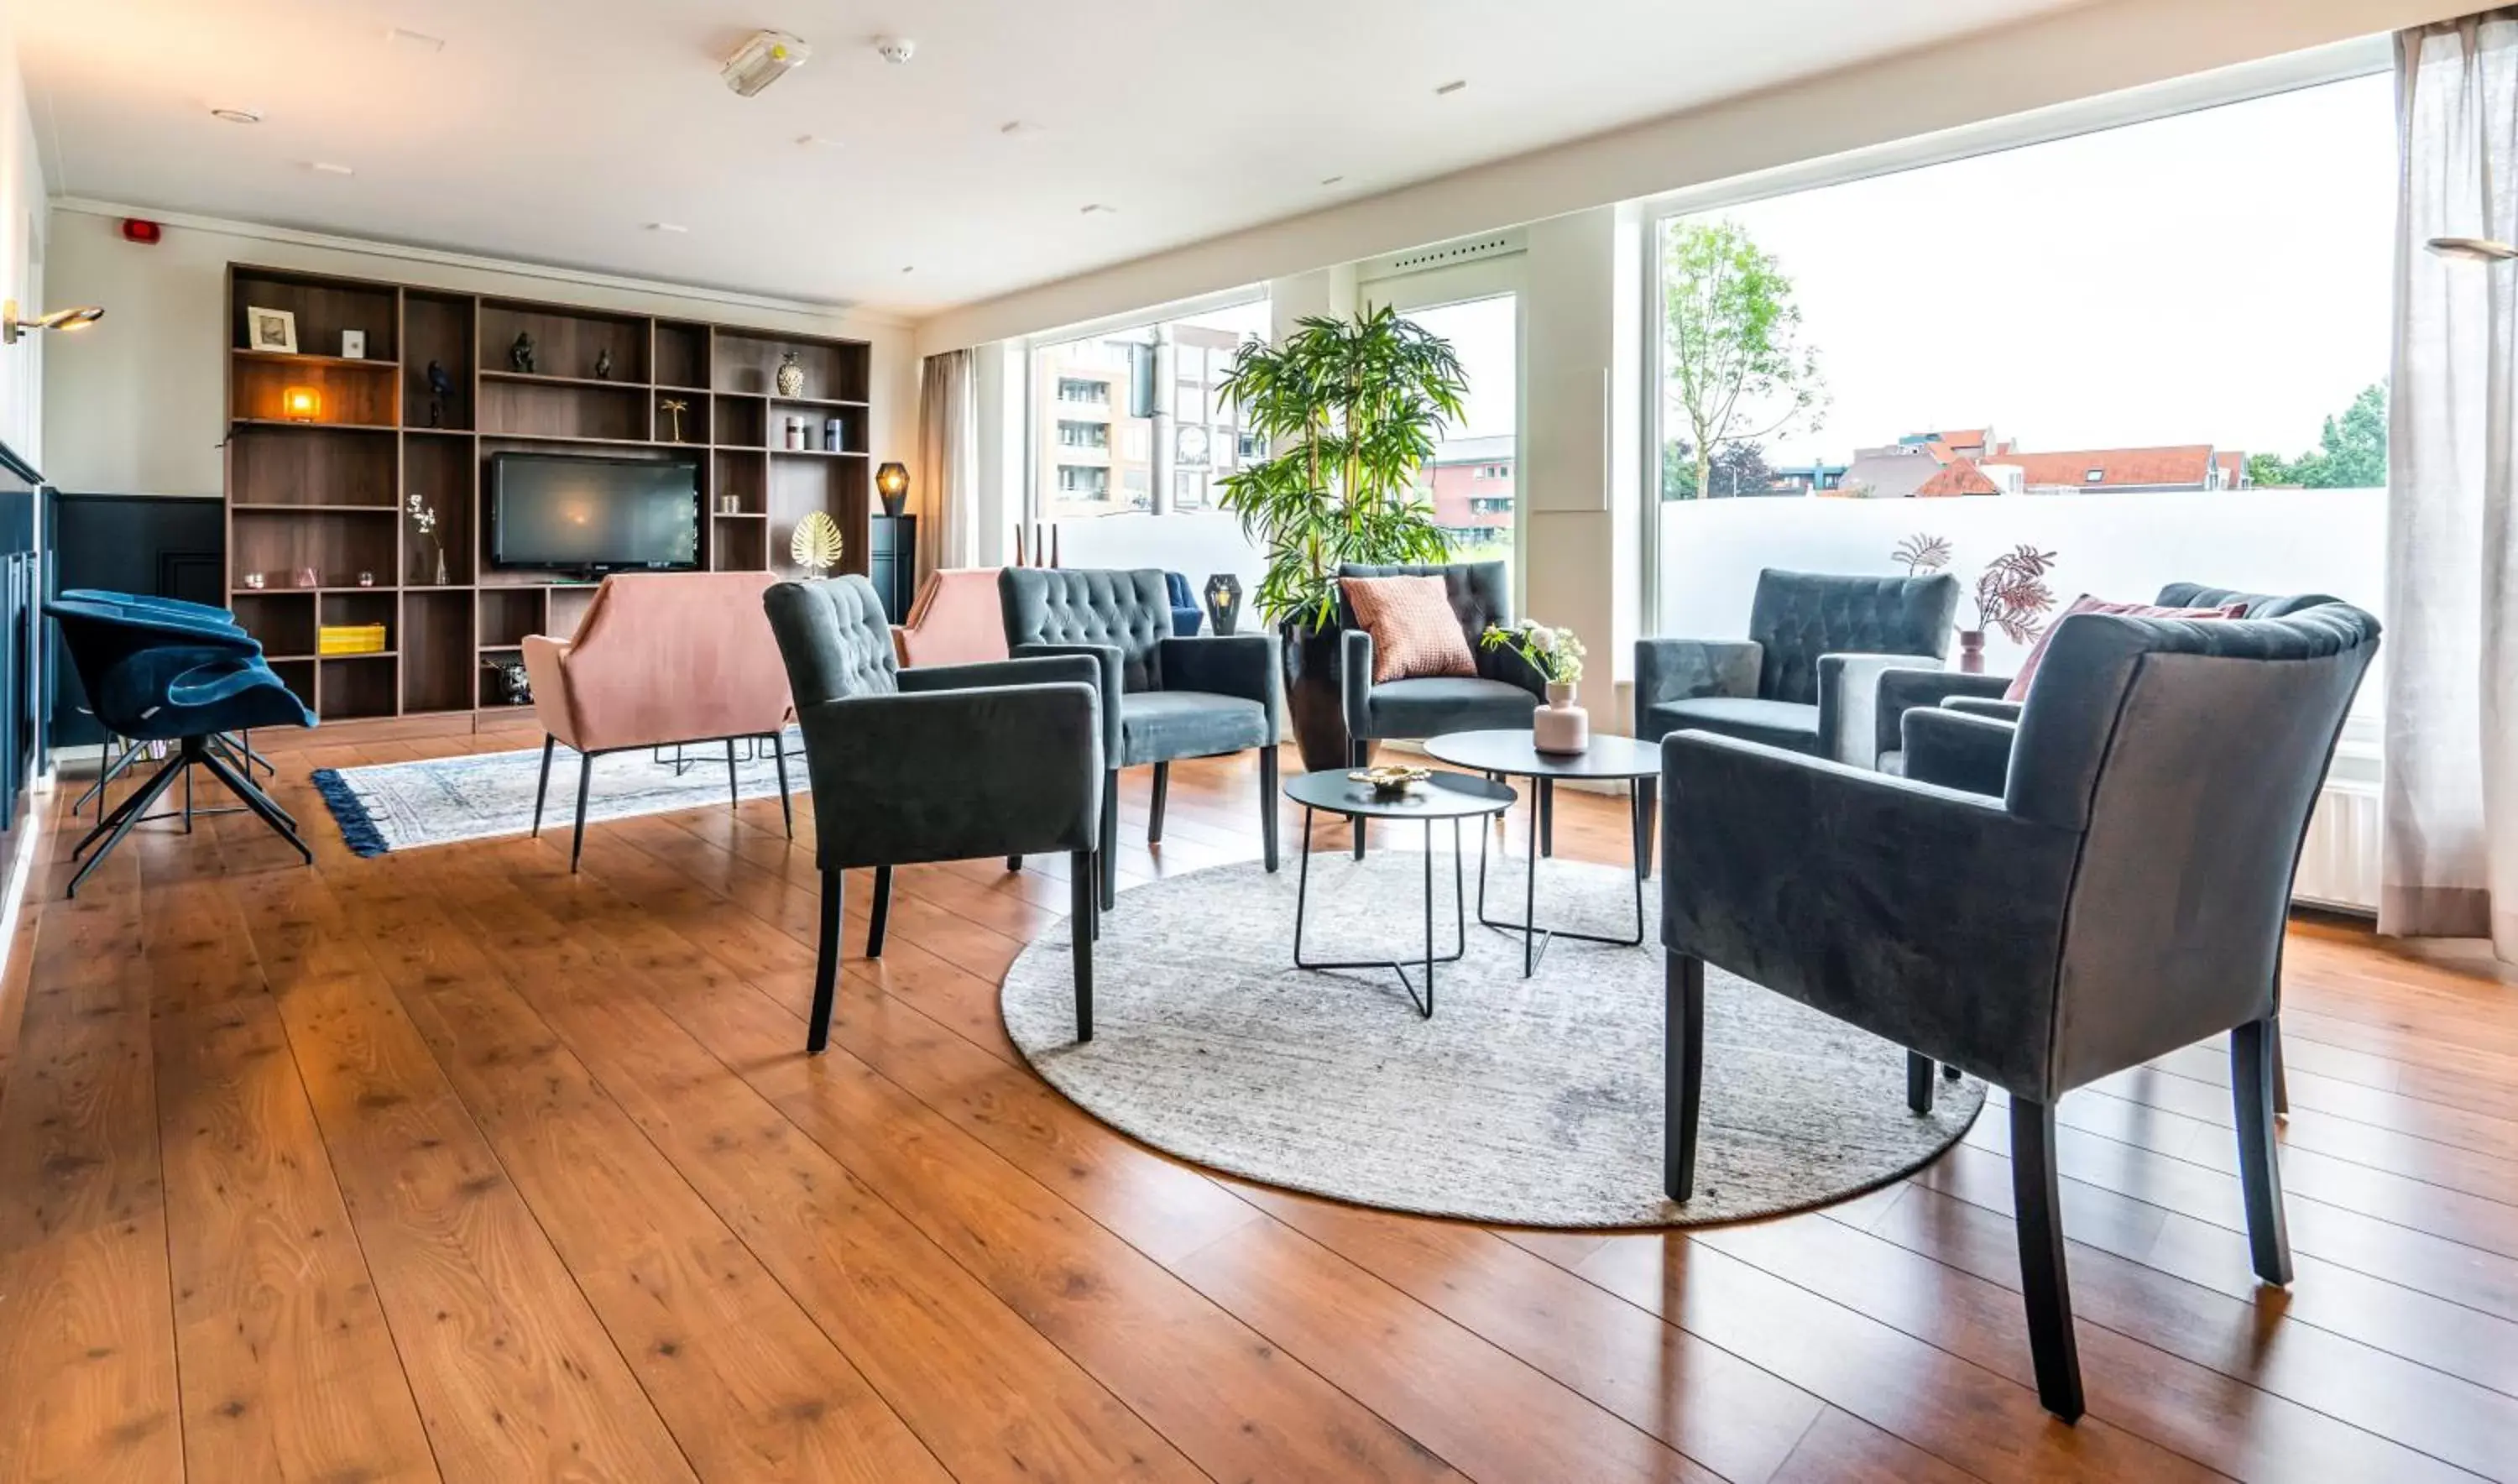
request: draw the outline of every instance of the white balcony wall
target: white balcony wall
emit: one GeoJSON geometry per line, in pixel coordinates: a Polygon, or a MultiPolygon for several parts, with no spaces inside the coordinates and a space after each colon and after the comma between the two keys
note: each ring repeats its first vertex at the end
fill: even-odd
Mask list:
{"type": "Polygon", "coordinates": [[[1129,569],[1150,567],[1182,573],[1200,591],[1208,575],[1230,571],[1238,577],[1244,589],[1244,633],[1257,624],[1251,610],[1265,563],[1261,551],[1243,537],[1237,517],[1217,512],[1183,512],[1166,515],[1129,514],[1056,521],[1060,562],[1064,567],[1129,569]]]}
{"type": "MultiPolygon", "coordinates": [[[[2380,490],[2253,490],[2210,493],[2064,495],[1929,500],[1753,499],[1667,502],[1661,506],[1660,634],[1742,638],[1760,569],[1893,575],[1902,571],[1889,552],[1905,537],[1918,533],[1943,537],[1955,547],[1949,570],[1969,589],[1990,558],[2024,542],[2060,555],[2050,582],[2062,605],[2085,592],[2114,601],[2149,601],[2168,581],[2192,581],[2248,591],[2330,593],[2375,613],[2383,611],[2385,492],[2380,490]]],[[[2003,675],[2015,671],[2024,651],[1996,633],[1987,637],[1987,671],[2003,675]]],[[[2361,710],[2373,711],[2380,686],[2374,674],[2363,688],[2361,710]]],[[[1960,625],[1974,627],[1974,604],[1962,598],[1960,625]]]]}

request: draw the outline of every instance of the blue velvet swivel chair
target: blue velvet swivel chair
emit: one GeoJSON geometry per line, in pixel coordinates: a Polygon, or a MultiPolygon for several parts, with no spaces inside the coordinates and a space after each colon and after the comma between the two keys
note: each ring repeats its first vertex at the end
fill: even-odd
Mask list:
{"type": "Polygon", "coordinates": [[[1179,572],[1166,572],[1164,576],[1167,597],[1170,605],[1174,637],[1192,637],[1197,635],[1201,628],[1202,612],[1188,578],[1179,572]]]}
{"type": "Polygon", "coordinates": [[[1176,633],[1162,573],[1156,569],[1111,570],[1012,567],[998,573],[1005,636],[1015,658],[1079,654],[1093,659],[1100,675],[1107,781],[1103,799],[1102,905],[1114,905],[1117,772],[1124,767],[1150,764],[1153,773],[1148,841],[1161,839],[1170,761],[1258,750],[1261,767],[1260,812],[1265,869],[1279,866],[1278,783],[1279,711],[1282,685],[1277,636],[1272,633],[1187,636],[1176,633]]]}
{"type": "Polygon", "coordinates": [[[1069,852],[1072,954],[1078,1041],[1092,1038],[1092,941],[1098,917],[1096,867],[1105,776],[1097,665],[1090,657],[1063,656],[899,669],[881,601],[867,578],[852,576],[771,586],[761,599],[787,673],[809,772],[821,887],[817,970],[806,1050],[820,1054],[828,1043],[841,953],[845,872],[869,866],[874,872],[866,957],[882,956],[894,866],[1011,853],[1069,852]]]}
{"type": "MultiPolygon", "coordinates": [[[[152,613],[223,630],[242,638],[247,635],[229,609],[178,598],[89,589],[71,589],[60,594],[63,599],[109,604],[145,613],[152,613]]],[[[101,743],[99,775],[73,803],[70,811],[75,817],[92,798],[100,800],[100,809],[112,782],[147,752],[147,744],[132,743],[109,731],[101,743]],[[118,753],[113,749],[117,740],[125,743],[118,753]]],[[[250,779],[255,768],[276,773],[276,766],[252,749],[248,732],[232,738],[218,737],[211,744],[229,752],[250,779]]]]}
{"type": "Polygon", "coordinates": [[[2361,610],[2333,603],[2274,620],[2184,621],[2084,613],[2061,621],[2023,711],[1999,798],[1937,785],[1911,759],[1903,777],[1703,731],[1679,730],[1663,741],[1667,1195],[1683,1205],[1692,1194],[1704,1050],[1706,962],[1907,1048],[1909,1107],[1930,1110],[1938,1060],[2006,1089],[2018,1244],[2034,1372],[2043,1405],[2068,1421],[2083,1411],[2058,1184],[2056,1103],[2065,1092],[2228,1031],[2241,1191],[2256,1276],[2278,1287],[2291,1280],[2274,1131],[2275,1034],[2286,906],[2305,829],[2351,701],[2379,644],[2379,624],[2361,610]]]}
{"type": "Polygon", "coordinates": [[[57,622],[94,716],[109,732],[137,743],[175,743],[176,756],[97,824],[73,851],[73,859],[97,848],[68,885],[70,896],[164,794],[198,766],[211,774],[311,864],[312,856],[295,830],[293,819],[262,791],[218,737],[265,725],[314,726],[316,719],[264,662],[259,645],[229,621],[152,604],[130,605],[94,596],[57,598],[44,609],[57,622]]]}

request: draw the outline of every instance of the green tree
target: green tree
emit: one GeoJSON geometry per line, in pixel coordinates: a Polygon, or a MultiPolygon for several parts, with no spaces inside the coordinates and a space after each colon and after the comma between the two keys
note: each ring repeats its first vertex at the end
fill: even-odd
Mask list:
{"type": "Polygon", "coordinates": [[[1666,361],[1671,400],[1691,452],[1681,499],[1717,487],[1711,476],[1717,457],[1732,443],[1761,440],[1804,418],[1812,429],[1818,425],[1824,387],[1815,353],[1801,343],[1802,320],[1790,279],[1742,228],[1728,221],[1679,223],[1668,233],[1664,252],[1666,361]]]}
{"type": "MultiPolygon", "coordinates": [[[[1706,474],[1713,498],[1761,494],[1774,482],[1775,475],[1763,457],[1763,445],[1753,441],[1737,441],[1723,445],[1707,464],[1706,474]]],[[[1684,440],[1673,440],[1666,446],[1662,462],[1662,498],[1666,501],[1696,499],[1698,470],[1691,444],[1684,440]]]]}
{"type": "Polygon", "coordinates": [[[2324,418],[2319,448],[2288,461],[2272,455],[2255,455],[2247,460],[2247,473],[2254,484],[2313,488],[2370,489],[2385,487],[2388,476],[2388,389],[2383,382],[2365,388],[2342,414],[2324,418]]]}

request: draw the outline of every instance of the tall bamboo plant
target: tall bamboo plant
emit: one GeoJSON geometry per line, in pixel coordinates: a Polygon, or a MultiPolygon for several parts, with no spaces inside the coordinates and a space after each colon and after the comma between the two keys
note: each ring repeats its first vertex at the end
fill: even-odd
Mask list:
{"type": "Polygon", "coordinates": [[[1418,472],[1434,454],[1439,426],[1463,415],[1467,383],[1450,343],[1382,307],[1348,319],[1307,317],[1281,344],[1248,343],[1239,350],[1220,389],[1239,410],[1243,424],[1277,452],[1220,481],[1220,503],[1238,517],[1245,535],[1266,551],[1267,569],[1253,599],[1261,616],[1324,630],[1333,622],[1340,563],[1440,563],[1450,546],[1415,486],[1418,472]]]}

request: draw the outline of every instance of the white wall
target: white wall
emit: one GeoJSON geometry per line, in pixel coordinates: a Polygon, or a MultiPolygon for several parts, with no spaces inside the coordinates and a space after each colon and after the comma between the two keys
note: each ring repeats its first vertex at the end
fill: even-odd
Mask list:
{"type": "MultiPolygon", "coordinates": [[[[9,11],[0,6],[0,294],[13,298],[29,314],[53,307],[45,299],[46,185],[18,59],[9,11]]],[[[42,432],[43,373],[47,336],[38,335],[0,350],[0,439],[40,470],[45,467],[42,432]]]]}
{"type": "Polygon", "coordinates": [[[1182,573],[1197,590],[1211,574],[1230,571],[1239,578],[1244,591],[1245,630],[1256,626],[1256,619],[1248,616],[1264,567],[1260,552],[1242,537],[1237,518],[1227,514],[1202,512],[1164,515],[1131,514],[1058,522],[1060,563],[1064,567],[1129,569],[1150,567],[1182,573]]]}
{"type": "Polygon", "coordinates": [[[133,245],[119,238],[119,209],[64,201],[53,208],[47,288],[59,302],[107,305],[108,319],[75,336],[57,337],[45,369],[45,473],[61,489],[89,492],[213,496],[221,493],[226,360],[225,269],[231,261],[818,334],[864,337],[873,343],[873,456],[915,464],[918,374],[908,330],[894,323],[843,312],[421,251],[229,223],[175,220],[155,246],[133,245]]]}

